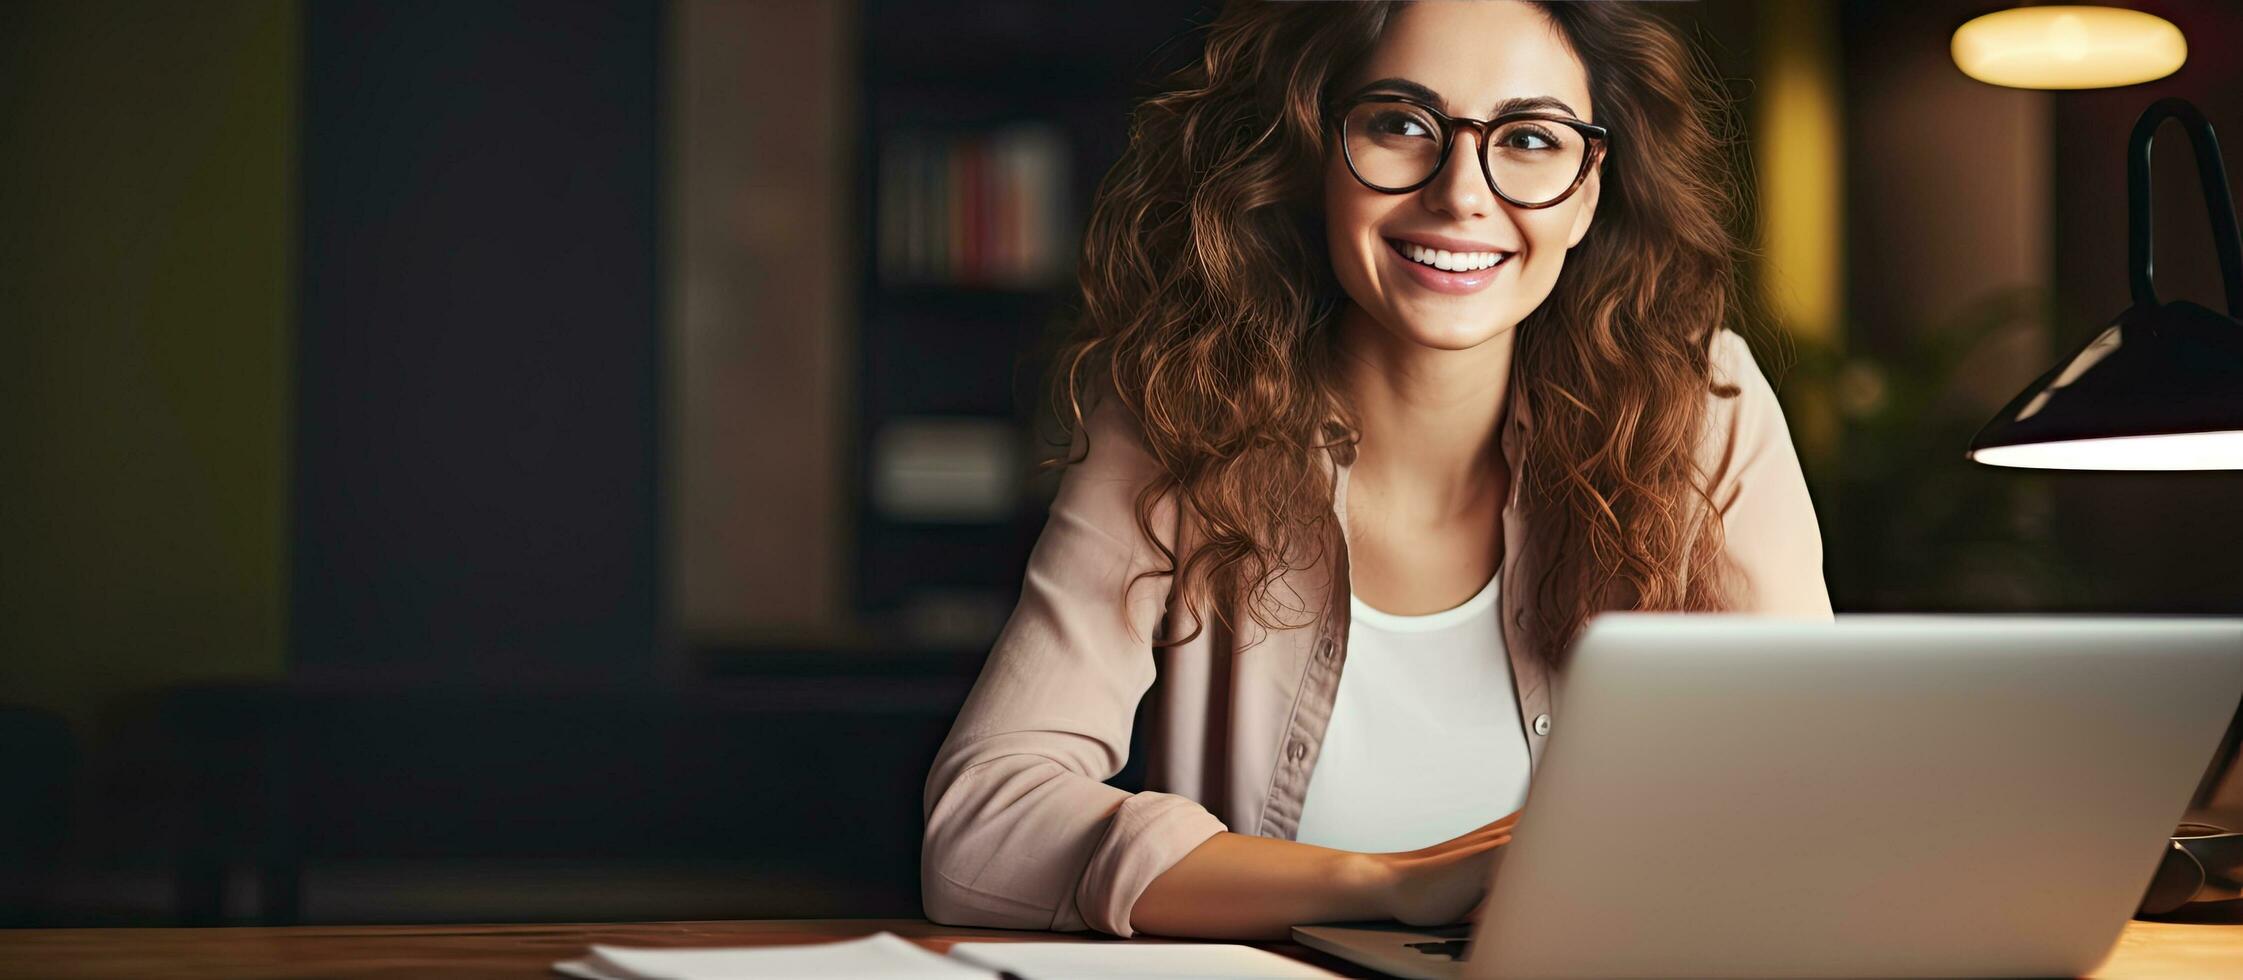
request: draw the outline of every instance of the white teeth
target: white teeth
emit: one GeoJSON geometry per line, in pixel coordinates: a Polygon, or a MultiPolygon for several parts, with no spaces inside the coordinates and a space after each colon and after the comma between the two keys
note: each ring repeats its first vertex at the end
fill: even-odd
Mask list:
{"type": "Polygon", "coordinates": [[[1479,270],[1495,266],[1507,257],[1509,253],[1491,252],[1453,252],[1435,249],[1411,243],[1394,242],[1405,255],[1413,261],[1446,271],[1458,272],[1479,270]]]}

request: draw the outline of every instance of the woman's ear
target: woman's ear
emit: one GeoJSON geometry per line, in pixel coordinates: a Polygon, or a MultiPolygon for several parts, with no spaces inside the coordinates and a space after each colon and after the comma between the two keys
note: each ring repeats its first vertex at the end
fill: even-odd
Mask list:
{"type": "Polygon", "coordinates": [[[1573,225],[1569,233],[1568,246],[1569,251],[1584,238],[1592,223],[1597,206],[1601,187],[1601,173],[1603,161],[1600,157],[1592,167],[1590,173],[1577,193],[1582,202],[1576,213],[1573,225]]]}

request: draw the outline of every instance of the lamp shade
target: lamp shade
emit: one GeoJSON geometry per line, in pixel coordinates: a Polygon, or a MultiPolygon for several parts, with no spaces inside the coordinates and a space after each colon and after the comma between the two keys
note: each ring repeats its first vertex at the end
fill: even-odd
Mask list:
{"type": "Polygon", "coordinates": [[[1972,443],[1971,459],[1993,465],[2039,468],[2107,470],[2243,469],[2243,324],[2192,302],[2176,301],[2149,308],[2131,307],[2114,323],[2028,387],[1993,419],[1972,443]]]}
{"type": "Polygon", "coordinates": [[[2111,324],[2012,399],[1974,438],[1968,456],[1982,464],[2020,467],[2099,470],[2176,470],[2243,469],[2243,324],[2233,315],[2243,308],[2243,255],[2219,151],[2210,125],[2192,105],[2181,99],[2163,99],[2152,105],[2135,125],[2129,150],[2130,264],[2133,301],[2111,324]],[[2187,301],[2160,302],[2152,280],[2149,168],[2150,145],[2159,124],[2168,118],[2181,122],[2194,147],[2225,285],[2228,316],[2187,301]]]}

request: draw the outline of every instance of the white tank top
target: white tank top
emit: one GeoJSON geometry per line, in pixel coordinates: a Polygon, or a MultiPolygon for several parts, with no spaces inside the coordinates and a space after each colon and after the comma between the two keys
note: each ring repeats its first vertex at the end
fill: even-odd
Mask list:
{"type": "Polygon", "coordinates": [[[1525,800],[1532,769],[1498,616],[1498,574],[1464,604],[1440,612],[1407,616],[1380,612],[1352,596],[1347,656],[1329,722],[1307,790],[1296,836],[1300,841],[1353,851],[1380,852],[1411,850],[1450,839],[1517,810],[1525,800]]]}

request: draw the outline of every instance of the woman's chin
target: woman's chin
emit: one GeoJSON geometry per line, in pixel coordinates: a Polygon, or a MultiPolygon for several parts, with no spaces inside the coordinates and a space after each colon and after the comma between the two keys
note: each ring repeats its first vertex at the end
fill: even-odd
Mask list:
{"type": "Polygon", "coordinates": [[[1402,321],[1397,332],[1406,339],[1428,348],[1457,351],[1472,349],[1509,332],[1511,326],[1491,315],[1482,317],[1432,316],[1413,316],[1402,321]]]}

